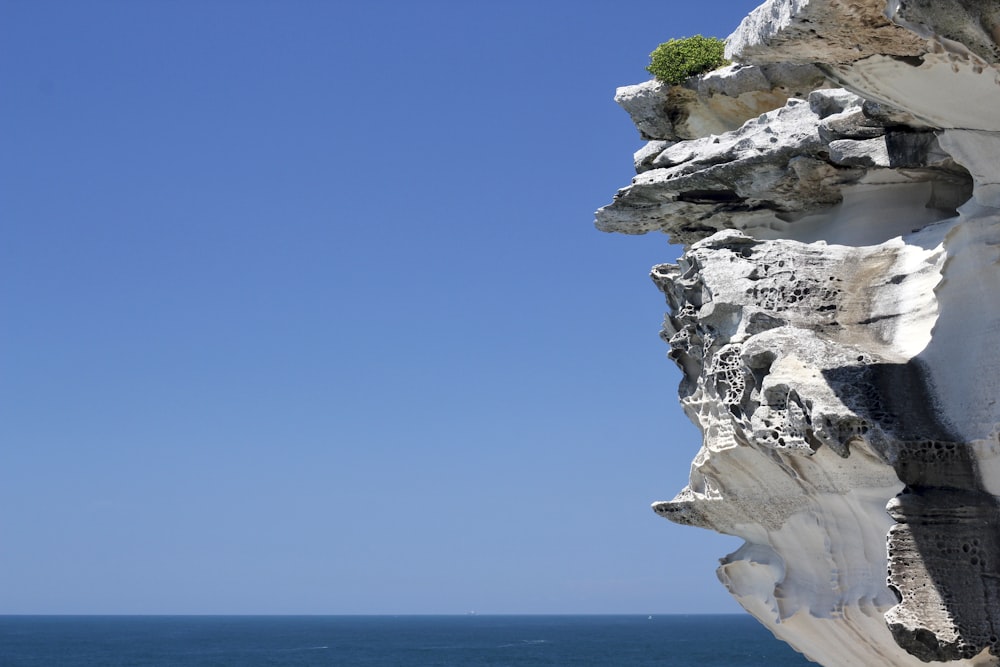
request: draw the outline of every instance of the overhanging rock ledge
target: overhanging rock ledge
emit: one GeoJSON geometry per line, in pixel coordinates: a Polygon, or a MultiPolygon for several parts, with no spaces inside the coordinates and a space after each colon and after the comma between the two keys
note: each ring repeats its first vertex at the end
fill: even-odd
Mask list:
{"type": "Polygon", "coordinates": [[[826,665],[1000,665],[1000,282],[1000,3],[977,0],[770,0],[753,11],[726,41],[733,65],[676,86],[650,82],[620,89],[616,96],[648,143],[635,154],[636,178],[596,215],[599,230],[631,234],[660,231],[687,248],[678,264],[654,266],[651,276],[669,303],[662,334],[682,374],[679,400],[704,437],[686,488],[653,509],[673,521],[743,537],[745,544],[722,560],[718,577],[742,605],[781,638],[811,659],[826,665]]]}

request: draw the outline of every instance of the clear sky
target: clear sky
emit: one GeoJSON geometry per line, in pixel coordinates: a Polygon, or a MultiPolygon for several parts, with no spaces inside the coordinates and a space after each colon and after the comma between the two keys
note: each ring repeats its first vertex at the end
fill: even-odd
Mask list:
{"type": "Polygon", "coordinates": [[[729,34],[756,0],[711,2],[537,0],[412,2],[312,0],[0,0],[0,613],[639,613],[739,611],[714,576],[716,561],[740,541],[670,524],[648,508],[682,488],[700,439],[675,402],[679,375],[658,335],[665,303],[646,275],[651,266],[678,256],[663,236],[623,237],[596,232],[591,213],[630,180],[639,134],[612,100],[616,86],[645,81],[649,51],[670,37],[729,34]]]}

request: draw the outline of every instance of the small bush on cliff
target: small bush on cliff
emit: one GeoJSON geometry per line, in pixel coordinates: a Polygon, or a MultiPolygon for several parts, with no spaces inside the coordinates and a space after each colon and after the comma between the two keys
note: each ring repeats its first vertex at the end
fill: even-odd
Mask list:
{"type": "Polygon", "coordinates": [[[692,37],[670,40],[659,45],[650,55],[650,64],[645,68],[659,80],[674,85],[679,84],[689,77],[713,70],[729,63],[724,56],[724,40],[712,37],[705,37],[699,34],[692,37]]]}

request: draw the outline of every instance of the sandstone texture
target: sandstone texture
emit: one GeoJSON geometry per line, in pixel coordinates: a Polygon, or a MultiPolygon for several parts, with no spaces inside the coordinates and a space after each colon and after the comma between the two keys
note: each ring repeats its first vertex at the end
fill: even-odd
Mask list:
{"type": "Polygon", "coordinates": [[[686,249],[678,263],[654,266],[651,277],[669,304],[662,335],[681,373],[680,404],[704,435],[686,488],[653,509],[672,521],[742,537],[745,545],[722,560],[718,577],[743,606],[776,634],[811,659],[824,665],[1000,665],[1000,110],[1000,4],[983,0],[770,0],[753,11],[728,40],[727,55],[738,64],[673,87],[653,81],[619,89],[616,97],[648,143],[635,154],[636,178],[595,215],[599,230],[629,234],[661,232],[686,249]]]}

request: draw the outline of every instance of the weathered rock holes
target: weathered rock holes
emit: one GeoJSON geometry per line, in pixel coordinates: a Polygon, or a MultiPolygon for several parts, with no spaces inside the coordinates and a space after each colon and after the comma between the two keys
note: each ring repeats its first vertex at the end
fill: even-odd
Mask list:
{"type": "Polygon", "coordinates": [[[813,277],[808,269],[800,269],[783,258],[773,262],[764,261],[757,263],[747,278],[755,283],[744,290],[745,295],[755,304],[765,311],[776,313],[792,309],[799,311],[812,311],[827,317],[837,310],[837,302],[841,296],[841,291],[833,285],[837,282],[836,276],[813,277]]]}
{"type": "Polygon", "coordinates": [[[677,317],[680,319],[692,321],[697,319],[697,309],[692,303],[687,303],[677,312],[677,317]]]}
{"type": "Polygon", "coordinates": [[[738,411],[733,415],[738,417],[742,415],[738,410],[745,397],[747,390],[747,370],[744,366],[741,355],[741,346],[733,344],[721,347],[712,360],[712,371],[715,378],[716,392],[723,403],[732,413],[735,407],[738,411]]]}

